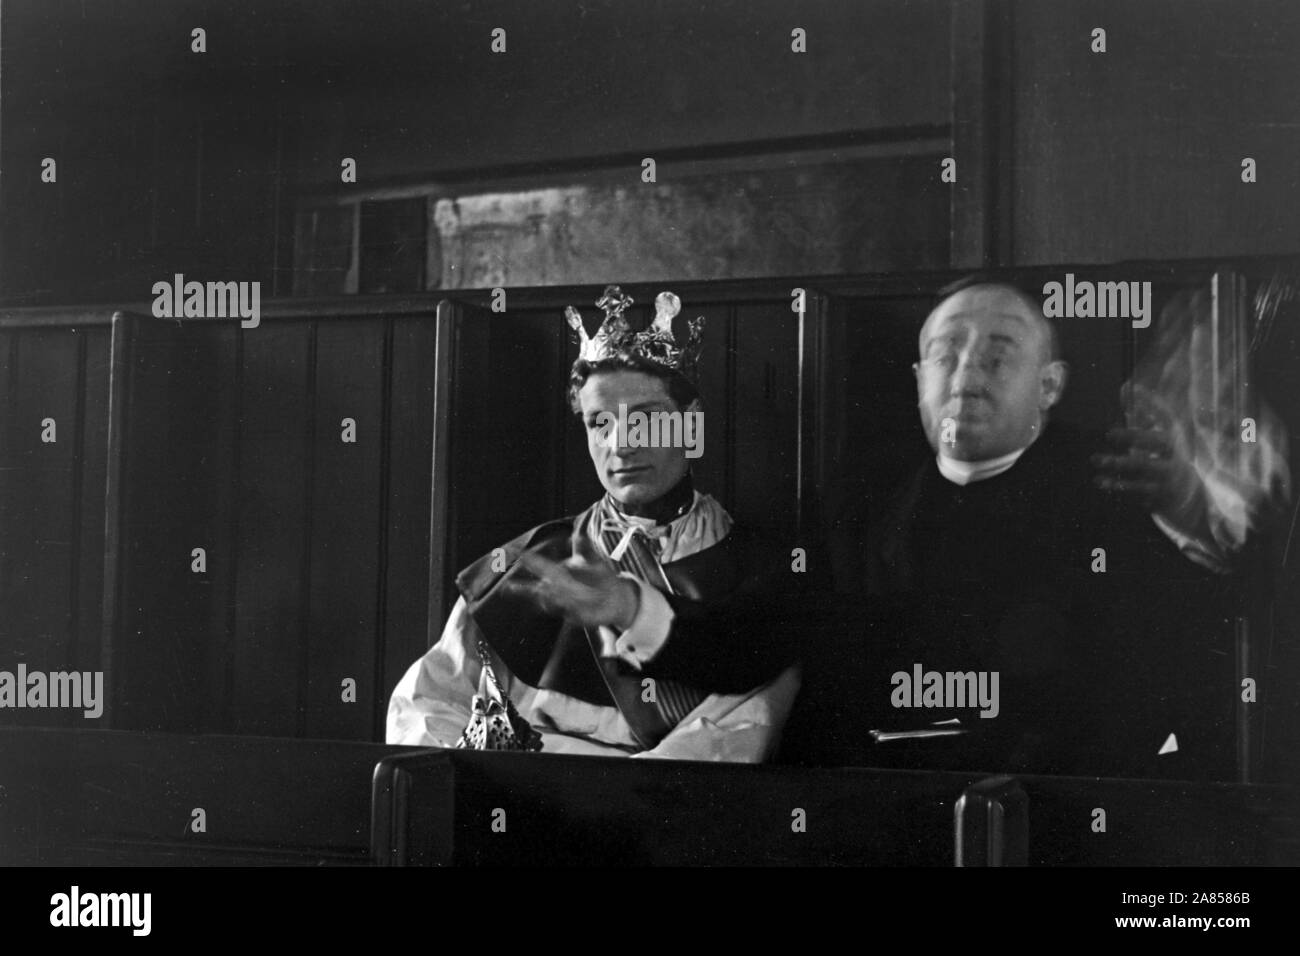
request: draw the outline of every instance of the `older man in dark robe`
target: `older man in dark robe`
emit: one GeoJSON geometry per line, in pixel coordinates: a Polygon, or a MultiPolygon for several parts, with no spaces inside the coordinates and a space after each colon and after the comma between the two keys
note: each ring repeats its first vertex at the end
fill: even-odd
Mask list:
{"type": "Polygon", "coordinates": [[[1200,490],[1158,430],[1142,428],[1117,434],[1124,450],[1106,453],[1098,439],[1048,419],[1068,380],[1054,331],[1034,299],[1009,285],[977,279],[947,290],[922,327],[916,375],[922,424],[935,454],[919,466],[884,513],[861,523],[845,521],[836,528],[866,559],[837,582],[847,601],[841,625],[811,670],[793,734],[809,762],[1050,773],[1225,778],[1231,774],[1234,676],[1230,651],[1232,588],[1220,553],[1206,534],[1200,490]]]}

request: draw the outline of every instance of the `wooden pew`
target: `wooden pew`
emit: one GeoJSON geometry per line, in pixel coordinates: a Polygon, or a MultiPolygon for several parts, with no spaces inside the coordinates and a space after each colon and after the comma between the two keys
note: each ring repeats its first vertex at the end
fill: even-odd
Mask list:
{"type": "Polygon", "coordinates": [[[1029,776],[1018,778],[1028,798],[1030,865],[1141,866],[1215,866],[1300,865],[1300,789],[1272,785],[1029,776]],[[1096,830],[1097,810],[1105,811],[1105,832],[1096,830]]]}
{"type": "Polygon", "coordinates": [[[0,728],[0,865],[363,865],[368,864],[371,779],[377,762],[404,749],[377,744],[261,737],[199,736],[88,730],[0,728]],[[204,832],[196,832],[198,809],[203,811],[204,832]]]}
{"type": "Polygon", "coordinates": [[[489,753],[280,738],[176,735],[111,731],[14,728],[0,730],[0,865],[363,865],[367,864],[856,865],[1074,865],[1295,865],[1300,862],[1300,790],[1270,786],[1039,777],[989,779],[978,773],[754,766],[553,755],[489,753]],[[1106,831],[1094,829],[1098,808],[1106,810],[1106,831]]]}
{"type": "Polygon", "coordinates": [[[988,774],[846,768],[801,768],[432,749],[386,757],[376,769],[372,842],[375,861],[382,865],[952,865],[959,858],[964,865],[1292,865],[1300,862],[1300,791],[1282,787],[1031,776],[988,780],[988,774]],[[1106,831],[1094,830],[1097,808],[1106,810],[1106,831]]]}
{"type": "Polygon", "coordinates": [[[954,803],[983,774],[848,770],[432,749],[385,758],[375,770],[373,847],[377,864],[396,865],[952,865],[954,803]],[[501,817],[503,809],[505,832],[492,830],[501,817]]]}

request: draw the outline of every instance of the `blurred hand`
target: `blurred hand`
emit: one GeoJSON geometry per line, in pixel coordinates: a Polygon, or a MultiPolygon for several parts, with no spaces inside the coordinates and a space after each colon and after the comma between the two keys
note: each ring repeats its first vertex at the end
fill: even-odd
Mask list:
{"type": "Polygon", "coordinates": [[[1159,397],[1138,385],[1128,392],[1135,409],[1127,426],[1111,428],[1106,437],[1113,447],[1111,451],[1095,455],[1092,460],[1098,471],[1094,480],[1101,488],[1133,497],[1147,510],[1160,517],[1182,532],[1194,536],[1200,533],[1206,520],[1206,509],[1202,482],[1194,466],[1191,446],[1176,416],[1159,397]]]}
{"type": "Polygon", "coordinates": [[[518,561],[538,579],[533,588],[535,599],[546,612],[560,615],[570,622],[586,627],[607,626],[621,631],[630,626],[639,610],[640,594],[637,585],[628,579],[620,576],[616,568],[585,536],[575,535],[572,540],[573,555],[560,564],[532,552],[523,552],[518,561]]]}

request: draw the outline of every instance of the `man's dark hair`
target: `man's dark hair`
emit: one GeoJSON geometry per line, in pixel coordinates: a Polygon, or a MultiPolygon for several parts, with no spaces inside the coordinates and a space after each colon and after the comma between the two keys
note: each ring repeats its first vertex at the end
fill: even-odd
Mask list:
{"type": "Polygon", "coordinates": [[[578,360],[574,365],[569,380],[568,396],[570,407],[575,414],[581,415],[581,406],[578,394],[590,376],[602,372],[625,370],[641,372],[664,381],[667,392],[682,412],[700,398],[697,388],[679,373],[636,355],[620,355],[595,361],[578,360]]]}
{"type": "Polygon", "coordinates": [[[955,294],[976,286],[991,286],[1000,288],[1012,293],[1025,305],[1027,309],[1041,320],[1048,333],[1049,361],[1055,361],[1062,358],[1058,334],[1054,323],[1043,314],[1041,299],[1031,292],[1014,281],[990,272],[976,272],[961,277],[943,286],[936,294],[926,317],[926,321],[942,303],[955,294]]]}

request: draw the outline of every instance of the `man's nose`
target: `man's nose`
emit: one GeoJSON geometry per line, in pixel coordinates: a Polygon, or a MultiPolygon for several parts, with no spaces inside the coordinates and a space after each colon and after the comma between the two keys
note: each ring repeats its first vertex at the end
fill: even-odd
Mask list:
{"type": "Polygon", "coordinates": [[[972,394],[973,395],[983,394],[987,386],[987,376],[982,363],[977,356],[970,352],[966,352],[959,356],[957,364],[949,380],[950,393],[955,396],[972,394]]]}
{"type": "Polygon", "coordinates": [[[619,437],[617,434],[611,437],[612,455],[617,458],[624,459],[630,459],[634,457],[639,449],[639,445],[630,444],[631,439],[629,434],[622,436],[622,443],[619,442],[619,437]]]}

